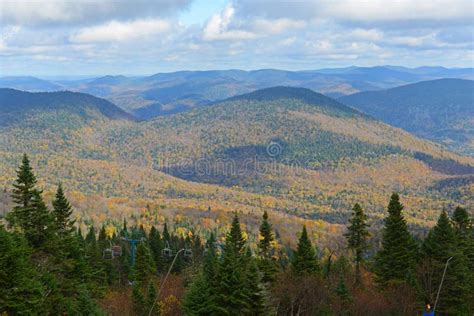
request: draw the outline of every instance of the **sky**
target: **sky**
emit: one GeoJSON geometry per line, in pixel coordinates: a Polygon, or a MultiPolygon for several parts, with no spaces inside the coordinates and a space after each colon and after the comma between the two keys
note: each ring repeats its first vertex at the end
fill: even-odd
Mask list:
{"type": "Polygon", "coordinates": [[[47,1],[31,0],[0,0],[0,76],[19,75],[54,76],[83,75],[141,75],[182,70],[239,69],[246,70],[268,68],[298,70],[354,66],[397,65],[410,67],[425,66],[474,67],[474,0],[289,0],[229,0],[54,0],[47,1]]]}

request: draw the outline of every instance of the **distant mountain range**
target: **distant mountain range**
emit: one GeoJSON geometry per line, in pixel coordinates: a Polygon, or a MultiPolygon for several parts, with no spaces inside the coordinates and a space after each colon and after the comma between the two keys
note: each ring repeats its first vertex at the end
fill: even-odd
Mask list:
{"type": "Polygon", "coordinates": [[[448,147],[459,152],[474,156],[474,81],[457,79],[441,79],[437,80],[427,81],[402,86],[386,90],[362,92],[339,98],[340,101],[391,125],[402,128],[418,136],[442,143],[448,147]]]}
{"type": "Polygon", "coordinates": [[[377,67],[355,67],[301,71],[290,71],[267,69],[251,71],[233,70],[211,71],[182,71],[170,73],[159,73],[151,76],[143,77],[108,76],[90,79],[70,80],[43,80],[31,77],[8,77],[0,78],[0,87],[5,87],[31,91],[49,91],[68,90],[87,93],[108,99],[123,109],[142,119],[148,119],[152,117],[177,113],[196,107],[204,106],[219,100],[264,88],[276,86],[288,86],[308,88],[333,97],[338,97],[363,91],[367,91],[385,89],[420,81],[444,78],[474,79],[474,73],[473,68],[452,69],[440,67],[430,67],[410,68],[390,66],[381,66],[377,67]]]}
{"type": "MultiPolygon", "coordinates": [[[[401,192],[408,209],[415,210],[407,214],[411,223],[423,226],[437,216],[439,210],[459,204],[472,207],[471,191],[474,159],[459,156],[432,142],[420,139],[402,130],[388,125],[326,96],[304,88],[272,87],[234,97],[186,112],[156,118],[146,121],[134,121],[129,115],[105,100],[79,93],[62,92],[46,93],[28,93],[6,89],[1,90],[0,121],[0,183],[7,187],[14,176],[14,170],[22,153],[29,153],[39,174],[49,186],[61,179],[69,189],[82,194],[132,198],[141,201],[156,201],[169,205],[206,205],[212,201],[217,208],[239,210],[266,209],[292,215],[338,223],[344,221],[353,203],[362,202],[373,220],[380,221],[387,197],[394,191],[401,192]]],[[[92,212],[96,206],[87,203],[87,212],[92,212]]]]}

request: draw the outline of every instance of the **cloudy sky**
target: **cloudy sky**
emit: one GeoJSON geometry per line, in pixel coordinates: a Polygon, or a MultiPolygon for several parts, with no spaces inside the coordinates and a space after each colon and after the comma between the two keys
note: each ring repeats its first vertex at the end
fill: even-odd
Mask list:
{"type": "Polygon", "coordinates": [[[274,68],[294,70],[349,66],[400,65],[412,67],[424,65],[438,65],[450,67],[474,67],[474,0],[296,0],[290,1],[232,0],[53,0],[47,1],[0,0],[0,75],[62,75],[147,74],[180,70],[227,69],[231,68],[246,69],[274,68]]]}

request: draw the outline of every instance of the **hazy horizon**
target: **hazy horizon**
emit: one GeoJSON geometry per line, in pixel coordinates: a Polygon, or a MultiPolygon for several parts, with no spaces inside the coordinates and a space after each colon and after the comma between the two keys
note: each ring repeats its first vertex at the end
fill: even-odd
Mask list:
{"type": "Polygon", "coordinates": [[[334,2],[321,0],[303,1],[277,1],[219,0],[137,1],[133,2],[105,0],[99,6],[90,1],[6,1],[0,2],[0,68],[2,76],[32,75],[36,76],[89,75],[140,75],[188,70],[239,69],[285,69],[290,71],[342,67],[357,65],[363,67],[398,64],[408,67],[428,66],[461,67],[473,67],[474,2],[470,1],[429,1],[393,2],[373,1],[360,3],[354,0],[334,2]]]}
{"type": "Polygon", "coordinates": [[[180,69],[172,71],[160,71],[136,74],[130,73],[107,73],[85,74],[70,75],[66,74],[61,75],[57,74],[48,74],[46,75],[30,73],[20,74],[2,74],[0,78],[15,77],[33,77],[48,80],[84,80],[108,76],[116,77],[117,76],[121,76],[133,78],[134,77],[138,78],[150,76],[158,74],[167,74],[183,72],[202,72],[225,71],[240,71],[251,72],[267,70],[271,70],[293,72],[315,72],[329,70],[334,70],[354,68],[403,68],[413,70],[423,68],[440,68],[456,70],[457,69],[474,69],[472,66],[460,67],[451,67],[440,65],[422,65],[414,67],[409,67],[401,65],[390,65],[385,65],[363,66],[352,65],[337,67],[328,67],[309,69],[298,69],[296,70],[280,68],[254,68],[250,69],[232,68],[220,68],[198,69],[180,69]]]}

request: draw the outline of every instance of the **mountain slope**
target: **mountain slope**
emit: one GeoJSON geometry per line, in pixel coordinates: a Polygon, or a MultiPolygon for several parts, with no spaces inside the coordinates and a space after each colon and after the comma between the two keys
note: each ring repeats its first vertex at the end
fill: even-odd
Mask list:
{"type": "Polygon", "coordinates": [[[16,89],[29,91],[34,92],[39,91],[44,92],[57,91],[62,89],[62,86],[53,82],[29,76],[17,76],[13,77],[0,77],[0,88],[12,88],[16,89]]]}
{"type": "MultiPolygon", "coordinates": [[[[2,129],[0,136],[0,183],[7,187],[14,176],[14,168],[23,152],[29,153],[50,186],[61,179],[73,190],[90,195],[100,195],[110,198],[138,201],[142,206],[151,203],[162,205],[164,209],[175,208],[205,209],[211,203],[215,209],[251,212],[266,210],[277,212],[283,216],[296,216],[310,220],[320,219],[335,224],[346,220],[353,203],[362,203],[372,219],[377,222],[381,220],[387,197],[394,191],[401,192],[407,208],[414,211],[409,213],[409,220],[420,225],[435,219],[441,209],[457,204],[471,205],[472,185],[468,177],[474,172],[472,159],[460,157],[433,143],[419,139],[402,130],[387,125],[354,110],[330,98],[306,89],[277,87],[233,98],[205,107],[148,121],[112,120],[99,115],[91,119],[76,121],[82,117],[70,109],[50,111],[30,111],[26,120],[17,121],[2,129]]],[[[105,207],[92,203],[87,205],[87,212],[105,207]]]]}
{"type": "Polygon", "coordinates": [[[438,79],[440,80],[426,81],[381,91],[363,92],[340,98],[340,101],[396,127],[402,128],[419,136],[442,143],[453,149],[474,156],[474,81],[458,79],[438,79]]]}
{"type": "Polygon", "coordinates": [[[132,116],[108,101],[90,95],[65,91],[59,92],[51,92],[35,93],[27,92],[11,89],[0,89],[0,128],[25,119],[32,114],[41,113],[48,113],[58,111],[68,111],[69,113],[79,115],[85,120],[102,117],[108,119],[122,119],[129,120],[134,118],[132,116]]]}

